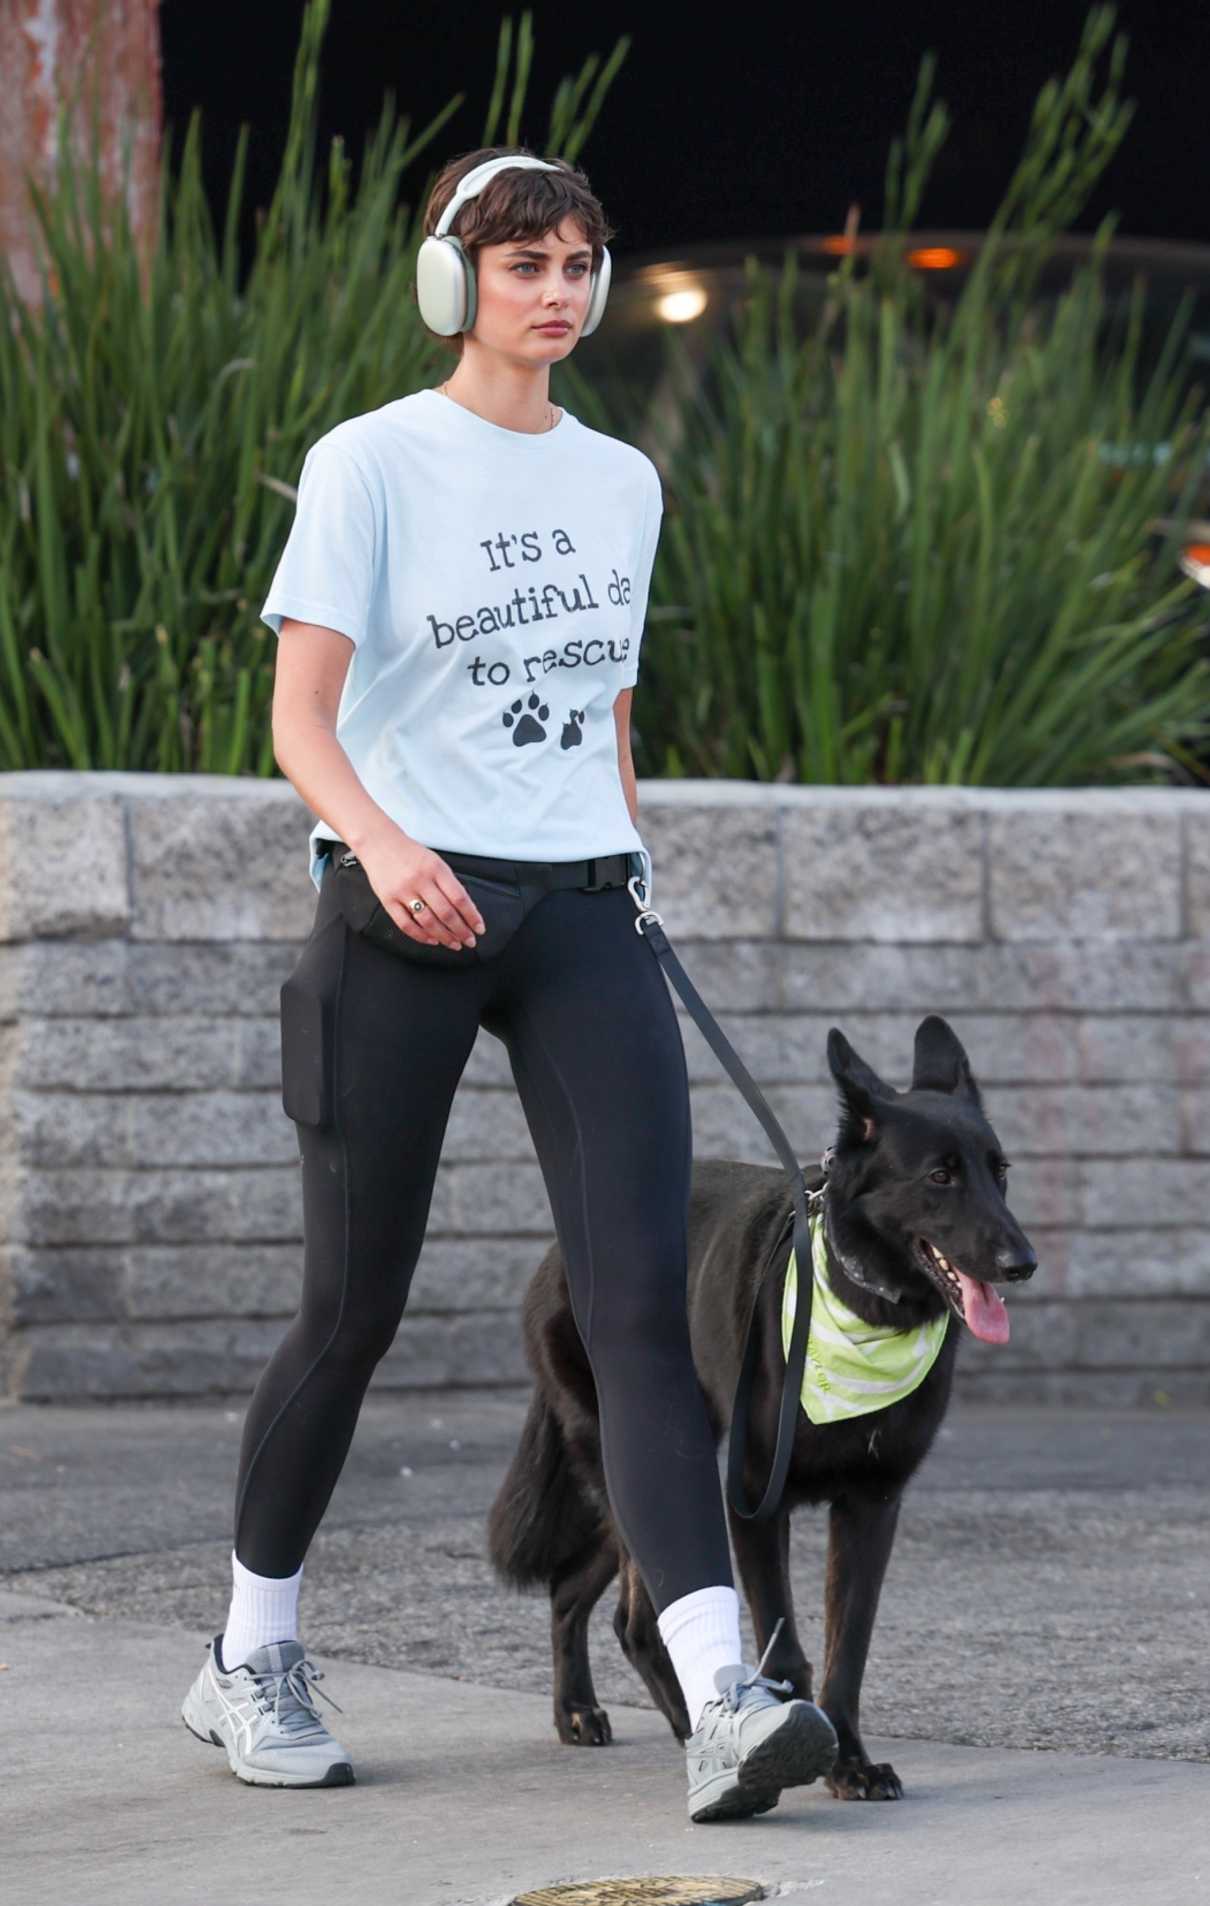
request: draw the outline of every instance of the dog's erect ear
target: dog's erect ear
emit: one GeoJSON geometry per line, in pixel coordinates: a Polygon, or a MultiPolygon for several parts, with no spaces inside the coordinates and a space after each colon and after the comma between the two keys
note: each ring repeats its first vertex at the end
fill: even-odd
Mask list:
{"type": "Polygon", "coordinates": [[[841,1091],[839,1147],[869,1142],[877,1133],[879,1126],[879,1102],[891,1101],[899,1096],[856,1052],[839,1029],[833,1026],[828,1033],[827,1054],[829,1067],[841,1091]]]}
{"type": "Polygon", "coordinates": [[[963,1045],[946,1020],[937,1014],[930,1014],[920,1023],[915,1036],[913,1077],[910,1090],[927,1089],[960,1094],[969,1097],[978,1109],[982,1111],[982,1100],[963,1045]]]}

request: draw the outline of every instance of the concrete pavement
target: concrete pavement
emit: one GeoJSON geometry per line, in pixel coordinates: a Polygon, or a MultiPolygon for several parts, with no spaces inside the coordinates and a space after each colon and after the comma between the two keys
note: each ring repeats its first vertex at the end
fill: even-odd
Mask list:
{"type": "MultiPolygon", "coordinates": [[[[179,1703],[227,1602],[231,1478],[242,1405],[0,1410],[0,1885],[12,1906],[188,1906],[275,1897],[305,1906],[357,1896],[418,1906],[503,1906],[524,1889],[601,1876],[714,1873],[759,1880],[770,1898],[858,1899],[860,1906],[1189,1906],[1210,1894],[1210,1613],[1205,1481],[1210,1422],[1202,1415],[957,1410],[906,1506],[872,1649],[864,1709],[869,1750],[895,1764],[908,1792],[899,1805],[840,1805],[818,1786],[787,1792],[774,1812],[747,1822],[689,1824],[682,1753],[615,1645],[607,1594],[592,1617],[593,1672],[616,1734],[608,1749],[564,1748],[551,1729],[549,1629],[543,1597],[514,1595],[496,1582],[484,1555],[483,1523],[524,1413],[524,1395],[507,1389],[371,1398],[303,1580],[303,1632],[343,1713],[328,1716],[356,1759],[355,1788],[296,1793],[245,1788],[178,1720],[179,1703]]],[[[818,1662],[822,1521],[800,1514],[793,1527],[792,1558],[800,1631],[818,1662]]]]}

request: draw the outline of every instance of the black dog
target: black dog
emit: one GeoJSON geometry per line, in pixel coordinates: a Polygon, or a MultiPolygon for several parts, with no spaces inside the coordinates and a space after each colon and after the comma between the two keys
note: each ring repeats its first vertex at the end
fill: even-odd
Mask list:
{"type": "MultiPolygon", "coordinates": [[[[917,1027],[912,1084],[905,1093],[885,1084],[833,1027],[826,1054],[840,1094],[838,1135],[828,1163],[824,1203],[828,1282],[835,1295],[865,1322],[909,1329],[952,1312],[938,1355],[918,1387],[900,1401],[844,1420],[814,1424],[800,1405],[782,1502],[774,1517],[758,1521],[726,1511],[759,1656],[779,1619],[786,1618],[764,1671],[812,1699],[812,1671],[796,1635],[788,1569],[789,1515],[799,1503],[830,1503],[824,1672],[818,1701],[834,1725],[840,1749],[828,1784],[840,1799],[896,1799],[903,1787],[890,1764],[872,1765],[859,1738],[859,1697],[871,1633],[905,1486],[928,1451],[947,1409],[961,1324],[992,1343],[1008,1339],[1008,1315],[996,1284],[1030,1278],[1037,1259],[1004,1198],[1007,1168],[961,1044],[946,1020],[931,1014],[917,1027]]],[[[545,1583],[552,1598],[555,1728],[564,1743],[601,1744],[612,1739],[607,1716],[596,1701],[587,1650],[588,1616],[615,1574],[622,1576],[614,1627],[624,1651],[682,1744],[691,1732],[684,1701],[645,1586],[611,1519],[603,1476],[594,1380],[572,1315],[560,1249],[554,1245],[532,1278],[523,1306],[526,1353],[537,1380],[517,1451],[488,1518],[489,1554],[499,1577],[517,1586],[545,1583]]],[[[717,1437],[728,1427],[754,1291],[768,1265],[753,1325],[760,1339],[744,1474],[745,1501],[757,1500],[770,1471],[785,1367],[780,1329],[794,1205],[785,1171],[742,1161],[707,1160],[695,1163],[689,1221],[688,1298],[694,1359],[717,1437]]],[[[825,1182],[818,1172],[803,1174],[810,1189],[825,1182]]],[[[798,1266],[800,1292],[811,1268],[798,1266]]]]}

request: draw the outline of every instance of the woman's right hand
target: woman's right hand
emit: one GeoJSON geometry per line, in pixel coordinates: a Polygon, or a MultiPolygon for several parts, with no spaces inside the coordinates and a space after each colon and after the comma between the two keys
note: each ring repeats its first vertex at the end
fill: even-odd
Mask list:
{"type": "Polygon", "coordinates": [[[479,910],[447,862],[436,852],[396,828],[360,850],[357,855],[380,902],[400,931],[423,944],[439,944],[454,948],[469,947],[486,928],[479,910]],[[419,896],[426,904],[419,914],[413,911],[410,903],[419,896]]]}

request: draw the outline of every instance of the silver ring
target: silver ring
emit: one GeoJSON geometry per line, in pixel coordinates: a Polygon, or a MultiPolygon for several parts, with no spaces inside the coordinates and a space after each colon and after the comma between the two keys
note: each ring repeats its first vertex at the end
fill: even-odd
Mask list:
{"type": "Polygon", "coordinates": [[[418,898],[409,903],[412,912],[417,913],[423,909],[426,903],[422,899],[418,898]]]}

